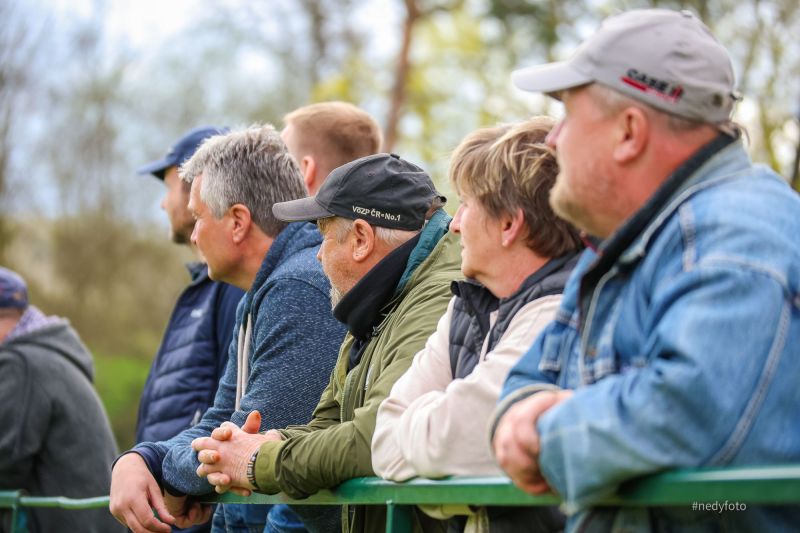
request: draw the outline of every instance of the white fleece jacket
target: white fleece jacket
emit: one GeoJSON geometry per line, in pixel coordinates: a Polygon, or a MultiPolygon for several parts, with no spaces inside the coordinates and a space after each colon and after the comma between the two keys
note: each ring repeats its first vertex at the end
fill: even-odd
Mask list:
{"type": "MultiPolygon", "coordinates": [[[[435,478],[451,475],[503,475],[488,445],[487,426],[508,371],[528,349],[541,330],[554,318],[562,295],[541,297],[530,302],[519,310],[492,352],[486,353],[486,338],[478,363],[470,375],[461,379],[452,379],[448,339],[454,299],[450,302],[446,313],[440,320],[436,330],[428,339],[425,348],[416,355],[410,368],[396,383],[378,410],[376,427],[372,442],[372,464],[377,475],[389,480],[402,481],[417,476],[435,478]]],[[[495,323],[497,312],[490,316],[491,325],[495,323]]]]}

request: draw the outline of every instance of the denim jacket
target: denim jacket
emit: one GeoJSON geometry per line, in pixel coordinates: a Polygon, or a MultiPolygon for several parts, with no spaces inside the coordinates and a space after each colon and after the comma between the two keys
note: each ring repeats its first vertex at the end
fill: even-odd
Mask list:
{"type": "Polygon", "coordinates": [[[712,515],[675,509],[587,510],[591,504],[615,492],[624,480],[677,467],[774,464],[800,461],[800,426],[796,425],[800,399],[800,211],[800,198],[772,171],[752,164],[740,141],[722,136],[696,154],[663,185],[650,201],[596,251],[586,250],[569,281],[557,316],[508,375],[494,421],[514,402],[547,388],[575,389],[574,396],[545,412],[536,422],[541,444],[539,464],[551,487],[564,498],[570,529],[696,531],[717,530],[781,530],[800,521],[800,508],[749,507],[747,511],[712,515]]]}

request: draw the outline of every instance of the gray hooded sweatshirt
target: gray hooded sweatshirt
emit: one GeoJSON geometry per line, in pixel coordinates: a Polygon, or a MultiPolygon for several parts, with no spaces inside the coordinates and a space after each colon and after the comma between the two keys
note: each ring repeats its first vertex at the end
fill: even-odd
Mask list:
{"type": "MultiPolygon", "coordinates": [[[[90,354],[66,320],[51,319],[43,327],[0,342],[0,465],[0,490],[23,489],[32,496],[64,496],[74,498],[84,498],[108,495],[111,465],[117,451],[106,414],[93,386],[93,362],[90,354]]],[[[106,508],[79,511],[50,508],[26,508],[27,527],[31,533],[115,532],[123,530],[106,508]]],[[[0,532],[10,531],[10,511],[0,509],[0,532]]]]}

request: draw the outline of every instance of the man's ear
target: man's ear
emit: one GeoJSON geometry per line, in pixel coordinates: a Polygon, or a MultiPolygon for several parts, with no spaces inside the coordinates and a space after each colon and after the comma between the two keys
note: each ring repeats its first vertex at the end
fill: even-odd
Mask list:
{"type": "Polygon", "coordinates": [[[231,232],[232,239],[235,244],[240,244],[248,236],[252,223],[251,211],[244,204],[235,204],[229,208],[228,215],[230,216],[231,232]]]}
{"type": "Polygon", "coordinates": [[[317,163],[313,156],[307,155],[302,158],[300,164],[300,168],[303,176],[303,180],[308,191],[309,195],[313,196],[318,188],[316,183],[317,169],[317,163]]]}
{"type": "Polygon", "coordinates": [[[503,214],[500,219],[501,225],[501,243],[503,247],[508,247],[520,238],[524,238],[526,232],[524,215],[521,208],[517,208],[513,214],[503,214]]]}
{"type": "Polygon", "coordinates": [[[356,219],[353,224],[353,227],[348,237],[353,261],[359,263],[366,261],[370,258],[375,248],[376,242],[376,238],[375,233],[371,225],[362,219],[356,219]]]}
{"type": "Polygon", "coordinates": [[[640,156],[646,147],[650,134],[651,123],[648,117],[642,109],[631,106],[619,113],[616,123],[615,142],[613,149],[613,155],[614,159],[617,163],[624,164],[634,160],[640,156]]]}

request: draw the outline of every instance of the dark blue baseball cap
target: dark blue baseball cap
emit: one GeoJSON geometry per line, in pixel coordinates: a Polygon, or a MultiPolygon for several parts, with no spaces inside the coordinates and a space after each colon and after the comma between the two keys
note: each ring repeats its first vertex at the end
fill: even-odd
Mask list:
{"type": "Polygon", "coordinates": [[[215,135],[219,135],[228,133],[229,129],[210,126],[206,126],[193,129],[176,141],[169,149],[166,155],[160,159],[146,164],[137,170],[137,174],[152,174],[163,181],[166,171],[173,166],[179,166],[191,157],[200,146],[204,140],[215,135]]]}
{"type": "Polygon", "coordinates": [[[25,309],[28,305],[28,294],[26,284],[22,277],[15,272],[4,267],[0,267],[0,308],[8,308],[25,309]]]}

